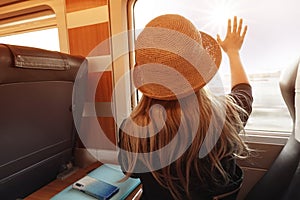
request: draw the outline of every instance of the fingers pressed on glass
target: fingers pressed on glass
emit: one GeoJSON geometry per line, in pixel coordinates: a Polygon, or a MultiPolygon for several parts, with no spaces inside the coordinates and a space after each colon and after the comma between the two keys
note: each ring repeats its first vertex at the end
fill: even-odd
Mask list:
{"type": "Polygon", "coordinates": [[[243,19],[242,18],[239,20],[238,33],[240,35],[242,28],[243,23],[243,19]]]}
{"type": "Polygon", "coordinates": [[[227,30],[227,34],[228,36],[231,32],[231,19],[228,19],[228,25],[227,30]]]}
{"type": "Polygon", "coordinates": [[[233,30],[232,32],[236,32],[237,28],[237,18],[238,17],[234,16],[233,30]]]}
{"type": "Polygon", "coordinates": [[[246,35],[247,29],[249,27],[245,26],[244,29],[242,36],[243,40],[245,36],[246,35]]]}

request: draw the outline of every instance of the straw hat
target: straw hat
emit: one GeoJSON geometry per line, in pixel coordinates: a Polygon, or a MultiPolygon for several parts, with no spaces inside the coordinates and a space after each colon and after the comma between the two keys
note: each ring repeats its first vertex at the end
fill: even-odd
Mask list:
{"type": "Polygon", "coordinates": [[[207,34],[198,30],[189,20],[179,15],[169,14],[157,17],[149,22],[139,35],[136,41],[136,64],[133,70],[133,80],[135,87],[141,91],[145,95],[154,99],[167,100],[172,100],[184,97],[191,94],[196,91],[200,90],[216,74],[221,62],[221,50],[216,40],[207,34]]]}

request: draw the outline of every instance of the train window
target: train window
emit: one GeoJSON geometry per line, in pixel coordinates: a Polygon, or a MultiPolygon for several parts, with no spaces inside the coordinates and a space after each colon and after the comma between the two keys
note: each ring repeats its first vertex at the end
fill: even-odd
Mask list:
{"type": "MultiPolygon", "coordinates": [[[[299,57],[300,47],[298,44],[300,43],[300,23],[298,11],[300,4],[298,0],[291,0],[288,4],[283,0],[261,0],[257,6],[258,1],[248,0],[214,0],[210,1],[198,0],[189,0],[185,1],[177,0],[136,0],[133,10],[136,35],[138,35],[138,30],[142,29],[149,20],[161,14],[174,13],[180,14],[190,19],[201,30],[215,36],[218,34],[225,38],[228,17],[231,18],[235,15],[244,18],[244,23],[248,25],[248,32],[241,52],[242,60],[250,79],[253,89],[254,100],[253,111],[246,127],[249,132],[267,132],[272,135],[277,134],[287,135],[292,129],[292,123],[287,109],[281,96],[278,82],[281,71],[299,57]]],[[[226,90],[230,90],[229,72],[227,56],[223,55],[223,60],[219,71],[219,75],[226,90]]]]}
{"type": "Polygon", "coordinates": [[[60,51],[59,43],[58,32],[57,28],[51,28],[49,29],[42,30],[27,32],[29,33],[13,34],[15,35],[4,36],[0,37],[0,43],[16,45],[27,46],[45,49],[55,51],[60,51]]]}
{"type": "Polygon", "coordinates": [[[45,0],[39,0],[28,4],[28,1],[22,0],[16,1],[1,1],[0,6],[0,42],[10,44],[28,46],[58,51],[67,52],[69,51],[68,46],[68,39],[67,34],[65,12],[64,7],[60,6],[60,0],[55,0],[51,1],[45,0]]]}

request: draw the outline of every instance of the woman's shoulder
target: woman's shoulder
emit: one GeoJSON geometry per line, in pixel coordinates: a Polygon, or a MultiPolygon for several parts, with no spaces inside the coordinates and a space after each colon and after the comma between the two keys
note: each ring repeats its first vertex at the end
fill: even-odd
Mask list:
{"type": "Polygon", "coordinates": [[[253,96],[252,95],[252,88],[250,84],[246,83],[242,83],[238,84],[233,87],[232,86],[231,93],[228,95],[231,96],[233,98],[236,104],[244,109],[248,114],[249,116],[252,111],[253,96]]]}

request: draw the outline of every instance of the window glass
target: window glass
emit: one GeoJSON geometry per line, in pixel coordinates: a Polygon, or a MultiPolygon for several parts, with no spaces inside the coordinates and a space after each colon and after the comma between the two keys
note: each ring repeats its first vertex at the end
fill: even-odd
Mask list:
{"type": "Polygon", "coordinates": [[[7,36],[0,37],[0,43],[16,45],[27,46],[45,49],[55,51],[60,51],[59,43],[58,30],[57,28],[50,28],[52,29],[47,29],[43,30],[35,31],[7,36]]]}
{"type": "MultiPolygon", "coordinates": [[[[145,0],[138,0],[135,5],[134,9],[135,23],[135,29],[138,31],[144,27],[148,21],[159,15],[170,13],[180,14],[191,20],[200,30],[208,33],[214,37],[219,33],[222,39],[225,37],[227,25],[227,19],[236,16],[244,18],[244,24],[248,25],[248,31],[241,52],[242,61],[249,76],[253,89],[254,102],[253,107],[253,111],[246,127],[249,130],[273,131],[279,133],[290,132],[292,128],[292,123],[287,109],[281,95],[279,87],[279,78],[282,70],[286,67],[294,62],[300,55],[300,29],[299,10],[300,2],[297,0],[290,0],[288,3],[284,0],[188,0],[153,0],[149,1],[145,0]]],[[[225,88],[229,93],[230,87],[229,64],[227,57],[223,54],[223,59],[219,71],[219,75],[225,88]]]]}

